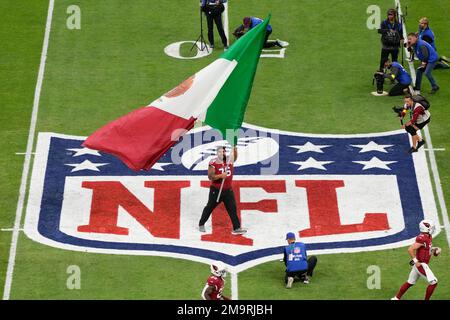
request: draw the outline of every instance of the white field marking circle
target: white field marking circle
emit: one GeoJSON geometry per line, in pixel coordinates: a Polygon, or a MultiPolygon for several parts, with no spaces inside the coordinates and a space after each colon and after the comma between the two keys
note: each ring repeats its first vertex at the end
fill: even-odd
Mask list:
{"type": "Polygon", "coordinates": [[[172,43],[165,47],[164,50],[165,54],[174,58],[181,59],[195,59],[202,58],[211,54],[213,49],[208,45],[204,43],[199,42],[195,46],[195,41],[179,41],[181,42],[172,43]],[[189,57],[182,56],[180,52],[181,45],[185,43],[189,43],[193,45],[197,51],[197,53],[195,56],[189,57]],[[205,48],[204,50],[200,50],[198,46],[202,47],[206,47],[205,48]]]}

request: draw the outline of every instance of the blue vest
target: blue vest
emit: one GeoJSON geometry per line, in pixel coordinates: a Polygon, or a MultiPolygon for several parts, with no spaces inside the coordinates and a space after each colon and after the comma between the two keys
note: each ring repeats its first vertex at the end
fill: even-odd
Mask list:
{"type": "Polygon", "coordinates": [[[436,50],[435,42],[435,38],[434,34],[430,28],[428,26],[427,28],[423,30],[419,30],[419,39],[422,40],[423,40],[424,35],[425,36],[429,37],[432,41],[430,44],[433,48],[434,49],[436,50]]]}
{"type": "Polygon", "coordinates": [[[424,61],[424,57],[420,49],[420,47],[424,46],[427,47],[429,53],[429,57],[427,62],[431,63],[436,62],[439,58],[439,57],[436,51],[430,44],[423,40],[418,39],[417,43],[415,45],[415,52],[420,61],[424,61]]]}
{"type": "Polygon", "coordinates": [[[408,85],[411,84],[412,80],[410,76],[406,70],[405,70],[401,64],[397,62],[393,62],[392,65],[392,67],[394,67],[398,69],[399,71],[399,73],[397,77],[397,81],[402,84],[404,85],[408,85]]]}
{"type": "Polygon", "coordinates": [[[304,270],[306,271],[308,268],[306,248],[305,244],[301,242],[296,242],[285,247],[286,263],[286,269],[288,272],[292,272],[304,270]]]}
{"type": "MultiPolygon", "coordinates": [[[[251,29],[258,25],[259,24],[263,22],[263,20],[256,17],[251,17],[251,23],[249,29],[251,29]]],[[[270,32],[272,31],[272,28],[270,24],[268,24],[266,30],[270,32]]]]}

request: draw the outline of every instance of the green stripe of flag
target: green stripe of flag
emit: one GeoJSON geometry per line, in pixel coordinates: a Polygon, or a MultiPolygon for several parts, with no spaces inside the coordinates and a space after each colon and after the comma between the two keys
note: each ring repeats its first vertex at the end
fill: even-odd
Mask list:
{"type": "Polygon", "coordinates": [[[228,51],[224,52],[220,57],[231,61],[236,60],[238,64],[229,77],[208,109],[205,119],[205,123],[220,131],[224,137],[235,145],[236,139],[231,137],[227,137],[227,130],[231,129],[234,131],[240,128],[242,124],[247,104],[250,96],[255,75],[258,63],[265,39],[266,29],[271,16],[269,15],[267,19],[262,23],[248,32],[231,46],[228,51]]]}

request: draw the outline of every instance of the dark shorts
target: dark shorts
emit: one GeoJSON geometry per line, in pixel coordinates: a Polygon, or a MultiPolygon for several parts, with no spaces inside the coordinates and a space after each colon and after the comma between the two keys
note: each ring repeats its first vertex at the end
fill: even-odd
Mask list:
{"type": "MultiPolygon", "coordinates": [[[[417,131],[412,125],[410,126],[406,126],[405,129],[411,136],[413,136],[417,135],[417,131]]],[[[416,124],[414,125],[420,129],[423,129],[430,121],[431,119],[431,115],[426,121],[419,124],[416,124]]]]}

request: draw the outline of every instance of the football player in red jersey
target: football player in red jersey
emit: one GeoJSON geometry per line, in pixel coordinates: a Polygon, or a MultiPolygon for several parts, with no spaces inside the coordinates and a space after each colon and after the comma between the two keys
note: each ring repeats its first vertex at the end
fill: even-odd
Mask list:
{"type": "Polygon", "coordinates": [[[226,156],[226,151],[224,146],[217,147],[217,158],[210,161],[208,169],[208,177],[211,183],[208,202],[203,211],[199,223],[199,231],[206,232],[204,224],[206,223],[214,209],[223,201],[233,226],[232,234],[238,235],[246,232],[246,229],[241,228],[241,225],[237,213],[236,203],[232,187],[232,181],[234,168],[233,166],[234,162],[237,158],[237,149],[235,146],[229,159],[226,156]],[[223,185],[219,201],[217,201],[222,184],[223,180],[223,185]]]}
{"type": "Polygon", "coordinates": [[[230,298],[223,296],[223,291],[225,282],[224,278],[226,277],[226,266],[222,263],[218,261],[210,264],[211,274],[208,278],[204,288],[202,292],[202,298],[205,300],[231,300],[230,298]]]}
{"type": "Polygon", "coordinates": [[[425,300],[429,300],[437,285],[438,281],[428,265],[431,257],[431,255],[438,256],[442,250],[437,247],[432,247],[432,234],[434,231],[434,223],[430,220],[422,220],[419,224],[420,233],[416,238],[415,243],[408,248],[408,252],[411,258],[410,264],[412,267],[408,280],[401,287],[398,293],[390,300],[400,300],[403,295],[410,287],[414,285],[419,277],[421,277],[426,280],[429,284],[426,290],[425,300]]]}

